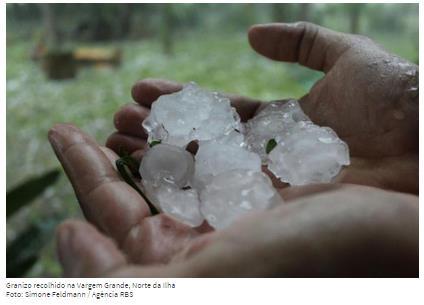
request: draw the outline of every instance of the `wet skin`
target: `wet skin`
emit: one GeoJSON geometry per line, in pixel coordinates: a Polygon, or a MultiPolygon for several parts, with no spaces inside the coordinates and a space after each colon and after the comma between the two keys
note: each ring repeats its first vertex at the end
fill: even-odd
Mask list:
{"type": "MultiPolygon", "coordinates": [[[[387,52],[365,37],[334,32],[311,23],[261,25],[252,27],[249,32],[249,42],[257,52],[274,60],[297,62],[310,68],[324,71],[325,75],[301,100],[302,107],[315,123],[333,128],[349,146],[353,163],[340,174],[335,184],[281,188],[280,192],[287,203],[268,211],[250,215],[224,231],[210,232],[204,228],[192,229],[164,215],[150,217],[147,205],[138,194],[120,179],[113,166],[117,149],[121,147],[141,158],[146,142],[146,137],[139,124],[148,114],[150,105],[158,96],[180,90],[181,84],[162,80],[143,80],[134,85],[132,94],[136,103],[125,106],[117,112],[114,119],[117,132],[110,136],[105,147],[101,147],[76,127],[69,125],[57,125],[49,132],[49,138],[72,183],[84,213],[91,224],[78,221],[67,221],[58,228],[58,250],[66,276],[415,276],[418,272],[418,200],[417,196],[392,192],[397,191],[418,194],[418,67],[387,52]]],[[[231,101],[244,121],[253,116],[261,106],[261,101],[232,95],[231,101]]]]}

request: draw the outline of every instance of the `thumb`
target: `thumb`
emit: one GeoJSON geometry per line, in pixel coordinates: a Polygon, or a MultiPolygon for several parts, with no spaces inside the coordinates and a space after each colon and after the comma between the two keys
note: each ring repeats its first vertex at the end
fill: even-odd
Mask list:
{"type": "Polygon", "coordinates": [[[257,25],[251,27],[248,34],[249,42],[254,50],[264,56],[274,60],[290,62],[297,62],[309,68],[326,72],[331,68],[343,52],[350,48],[355,41],[356,36],[337,32],[327,29],[311,23],[303,22],[289,24],[285,23],[276,23],[257,25]]]}

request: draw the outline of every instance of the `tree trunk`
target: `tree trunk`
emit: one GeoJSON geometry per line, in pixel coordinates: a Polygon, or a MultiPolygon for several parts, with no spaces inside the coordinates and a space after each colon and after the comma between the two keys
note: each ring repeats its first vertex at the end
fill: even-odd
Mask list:
{"type": "Polygon", "coordinates": [[[120,32],[120,40],[129,36],[131,30],[132,12],[132,5],[128,3],[126,3],[120,5],[122,9],[121,11],[120,18],[121,29],[120,32]]]}
{"type": "Polygon", "coordinates": [[[271,5],[272,13],[272,18],[273,22],[286,22],[286,13],[283,4],[279,3],[275,3],[271,5]]]}
{"type": "Polygon", "coordinates": [[[54,49],[59,47],[59,35],[55,17],[54,10],[52,4],[40,4],[41,8],[43,23],[45,36],[48,49],[54,49]]]}
{"type": "Polygon", "coordinates": [[[255,24],[255,9],[252,3],[246,3],[245,5],[244,3],[244,7],[245,19],[247,24],[245,25],[251,26],[249,25],[255,24]]]}
{"type": "Polygon", "coordinates": [[[309,3],[301,3],[300,5],[299,3],[300,11],[299,9],[298,21],[310,21],[310,12],[311,4],[309,3]]]}
{"type": "Polygon", "coordinates": [[[350,32],[355,34],[358,33],[359,33],[360,27],[360,16],[362,9],[365,4],[350,4],[351,6],[349,10],[350,20],[350,32]]]}
{"type": "Polygon", "coordinates": [[[163,50],[165,54],[170,55],[173,53],[173,35],[174,17],[172,4],[163,4],[162,11],[162,42],[163,50]]]}

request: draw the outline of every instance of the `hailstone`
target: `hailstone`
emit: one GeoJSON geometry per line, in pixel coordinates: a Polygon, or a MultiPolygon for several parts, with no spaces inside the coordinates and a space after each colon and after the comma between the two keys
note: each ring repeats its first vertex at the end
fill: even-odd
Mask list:
{"type": "Polygon", "coordinates": [[[232,224],[235,220],[248,213],[268,209],[281,203],[282,199],[274,188],[270,179],[267,175],[262,172],[241,169],[243,170],[233,170],[222,173],[212,178],[209,184],[207,184],[200,194],[200,208],[201,212],[211,226],[217,229],[225,228],[232,224]]]}
{"type": "Polygon", "coordinates": [[[149,115],[142,124],[149,136],[148,141],[161,140],[161,142],[183,147],[193,140],[205,141],[215,139],[236,130],[240,130],[241,126],[240,119],[235,109],[231,107],[230,100],[226,97],[218,93],[204,90],[199,87],[194,83],[189,83],[183,87],[181,91],[171,94],[161,96],[152,104],[151,111],[149,115]]]}

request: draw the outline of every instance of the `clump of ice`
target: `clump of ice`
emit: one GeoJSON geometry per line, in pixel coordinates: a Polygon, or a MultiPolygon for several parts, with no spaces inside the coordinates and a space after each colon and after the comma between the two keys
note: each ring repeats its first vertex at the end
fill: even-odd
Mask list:
{"type": "Polygon", "coordinates": [[[285,100],[287,101],[273,102],[268,105],[246,124],[246,138],[249,149],[259,154],[264,164],[268,164],[270,171],[284,182],[294,185],[301,185],[313,183],[323,183],[330,182],[340,171],[342,166],[350,164],[348,147],[331,128],[314,125],[307,115],[303,112],[297,100],[285,100]],[[268,155],[266,150],[268,142],[273,139],[278,144],[268,155]]]}
{"type": "Polygon", "coordinates": [[[269,154],[268,159],[268,169],[283,181],[295,185],[302,185],[314,183],[326,183],[331,181],[339,172],[343,165],[350,165],[349,152],[347,144],[338,138],[336,134],[331,128],[325,127],[320,127],[310,122],[306,122],[302,121],[295,124],[294,126],[282,133],[281,141],[278,144],[269,154]]]}
{"type": "Polygon", "coordinates": [[[205,187],[200,194],[200,210],[210,225],[217,229],[221,229],[229,226],[233,221],[250,212],[260,210],[266,210],[282,202],[281,198],[272,185],[272,183],[268,176],[261,172],[245,170],[231,170],[233,171],[224,172],[214,177],[205,187]]]}
{"type": "Polygon", "coordinates": [[[151,111],[149,115],[142,124],[149,136],[149,142],[156,140],[160,140],[164,143],[184,147],[193,140],[205,141],[217,138],[236,129],[240,129],[240,119],[235,109],[231,107],[230,100],[221,94],[204,90],[200,88],[194,83],[189,83],[180,91],[172,94],[160,96],[152,105],[151,111]]]}
{"type": "Polygon", "coordinates": [[[267,142],[271,139],[274,139],[279,142],[283,133],[300,121],[311,121],[302,110],[299,104],[296,100],[289,100],[284,102],[274,102],[270,103],[245,124],[247,145],[249,149],[260,155],[263,163],[267,163],[267,154],[265,150],[267,142]]]}
{"type": "Polygon", "coordinates": [[[243,126],[228,99],[216,93],[209,92],[198,87],[193,83],[189,83],[179,92],[163,96],[153,103],[149,117],[142,123],[149,135],[149,141],[160,140],[161,144],[154,145],[145,155],[141,163],[140,172],[145,192],[158,209],[193,227],[198,226],[206,219],[210,225],[218,229],[228,227],[235,219],[255,210],[265,210],[283,201],[272,185],[271,181],[261,170],[261,164],[267,164],[271,172],[283,181],[295,185],[324,182],[330,182],[339,172],[343,166],[349,164],[349,151],[346,143],[339,139],[331,128],[314,125],[304,113],[296,100],[270,103],[243,126]],[[184,149],[193,140],[197,141],[199,148],[195,157],[184,149]],[[266,150],[269,140],[274,140],[277,144],[270,152],[266,150]]]}
{"type": "Polygon", "coordinates": [[[149,149],[144,156],[141,162],[140,169],[140,174],[143,180],[148,182],[154,185],[158,185],[164,183],[172,183],[179,187],[183,187],[186,186],[194,171],[194,160],[192,155],[185,150],[179,147],[166,144],[157,144],[149,149]]]}
{"type": "Polygon", "coordinates": [[[213,141],[210,141],[205,143],[201,143],[195,157],[195,165],[194,182],[196,186],[200,188],[206,184],[210,183],[210,180],[216,175],[236,169],[241,169],[261,172],[261,161],[259,156],[255,153],[249,151],[237,145],[225,144],[218,143],[213,141]]]}
{"type": "Polygon", "coordinates": [[[208,142],[214,142],[220,144],[235,146],[246,148],[248,146],[247,145],[244,134],[244,129],[242,125],[240,130],[233,130],[226,134],[211,141],[205,141],[208,142]]]}
{"type": "MultiPolygon", "coordinates": [[[[244,134],[244,129],[237,114],[228,99],[216,93],[206,91],[191,82],[179,92],[161,97],[152,104],[152,109],[148,118],[142,123],[149,135],[149,142],[160,140],[162,144],[157,144],[147,151],[141,163],[140,172],[145,193],[156,207],[161,211],[193,227],[198,226],[203,222],[204,216],[200,209],[199,192],[209,185],[221,174],[237,169],[245,172],[262,174],[260,157],[255,153],[248,150],[244,134]],[[183,149],[192,140],[198,141],[199,147],[193,163],[193,156],[183,149]]],[[[263,203],[252,203],[251,208],[262,207],[263,203]]],[[[251,176],[247,176],[248,181],[253,181],[251,176]]],[[[233,213],[231,219],[237,216],[233,213]]],[[[233,181],[236,186],[238,182],[233,181]]]]}
{"type": "Polygon", "coordinates": [[[195,227],[199,226],[203,223],[204,219],[200,212],[200,203],[198,193],[195,189],[181,189],[174,185],[166,183],[156,186],[156,187],[147,182],[143,182],[144,188],[146,194],[158,210],[171,216],[190,226],[195,227]]]}

